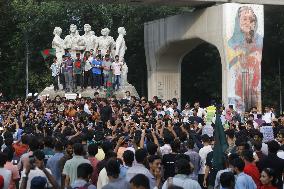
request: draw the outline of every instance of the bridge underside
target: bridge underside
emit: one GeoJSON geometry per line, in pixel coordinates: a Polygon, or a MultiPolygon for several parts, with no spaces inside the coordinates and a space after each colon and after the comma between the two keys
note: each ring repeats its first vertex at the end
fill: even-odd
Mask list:
{"type": "Polygon", "coordinates": [[[89,0],[93,2],[104,3],[112,3],[131,4],[139,4],[144,5],[142,4],[171,5],[190,6],[194,7],[198,7],[209,6],[214,4],[233,3],[237,3],[254,4],[273,5],[284,5],[284,0],[89,0]]]}

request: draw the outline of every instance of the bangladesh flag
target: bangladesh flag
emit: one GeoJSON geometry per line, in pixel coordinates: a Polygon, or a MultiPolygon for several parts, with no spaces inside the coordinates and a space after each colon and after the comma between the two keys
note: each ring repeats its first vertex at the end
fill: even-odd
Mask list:
{"type": "Polygon", "coordinates": [[[50,56],[53,55],[51,56],[56,56],[56,51],[53,47],[52,49],[46,49],[41,51],[41,54],[43,57],[45,59],[50,56]]]}
{"type": "Polygon", "coordinates": [[[112,81],[112,73],[110,70],[109,73],[106,84],[107,91],[106,92],[106,96],[107,98],[111,96],[113,92],[112,81]]]}
{"type": "Polygon", "coordinates": [[[220,111],[219,113],[217,109],[215,125],[215,130],[214,134],[215,142],[213,152],[213,167],[219,171],[220,170],[224,169],[225,162],[224,155],[225,151],[228,147],[228,146],[224,130],[221,120],[220,115],[220,111]]]}

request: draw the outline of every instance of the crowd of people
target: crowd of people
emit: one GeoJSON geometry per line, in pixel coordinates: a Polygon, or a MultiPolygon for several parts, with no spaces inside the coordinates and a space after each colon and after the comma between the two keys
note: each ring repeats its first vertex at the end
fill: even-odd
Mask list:
{"type": "Polygon", "coordinates": [[[107,89],[107,87],[112,87],[115,91],[119,89],[121,85],[123,85],[128,81],[121,81],[123,80],[128,80],[122,76],[127,74],[128,68],[124,60],[120,60],[118,55],[112,58],[109,54],[102,56],[99,51],[95,55],[93,49],[89,51],[85,51],[82,59],[82,54],[78,51],[76,54],[76,58],[72,58],[70,53],[66,52],[62,57],[62,63],[58,62],[56,57],[54,57],[53,62],[50,67],[52,77],[53,81],[54,90],[57,91],[59,90],[59,83],[62,84],[63,90],[66,92],[77,92],[79,87],[81,87],[81,91],[85,90],[90,85],[92,89],[99,90],[102,86],[102,88],[107,89]]]}
{"type": "Polygon", "coordinates": [[[255,108],[248,112],[242,113],[235,111],[233,106],[225,107],[213,103],[209,108],[201,108],[199,103],[195,102],[192,107],[188,102],[184,107],[180,108],[177,99],[162,101],[155,96],[150,101],[143,97],[139,99],[133,96],[127,91],[124,99],[118,99],[114,96],[107,98],[99,98],[97,91],[92,98],[78,98],[74,100],[69,100],[58,96],[54,99],[18,99],[0,102],[0,188],[41,189],[49,188],[76,189],[128,189],[182,189],[279,189],[283,189],[284,161],[284,115],[276,116],[272,108],[266,107],[263,113],[255,108]],[[220,143],[216,133],[218,119],[223,127],[227,148],[220,154],[221,167],[216,167],[214,151],[220,143]],[[267,142],[267,138],[262,132],[262,127],[271,125],[274,134],[267,142]],[[215,116],[209,116],[209,111],[214,106],[216,110],[215,116]]]}

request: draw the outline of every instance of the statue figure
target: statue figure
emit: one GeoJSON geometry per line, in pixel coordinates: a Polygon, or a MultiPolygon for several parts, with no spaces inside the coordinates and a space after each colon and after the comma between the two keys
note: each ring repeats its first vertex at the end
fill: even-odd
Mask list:
{"type": "Polygon", "coordinates": [[[115,55],[118,55],[119,56],[119,60],[122,61],[124,58],[125,52],[127,49],[124,38],[125,34],[126,36],[126,31],[124,27],[119,27],[118,29],[118,33],[119,35],[116,40],[116,44],[115,55]]]}
{"type": "Polygon", "coordinates": [[[56,55],[58,64],[60,65],[62,62],[62,57],[64,53],[64,42],[63,40],[60,36],[62,32],[62,29],[59,27],[55,27],[53,32],[54,36],[52,43],[52,49],[53,47],[56,51],[56,55]]]}
{"type": "Polygon", "coordinates": [[[115,41],[114,41],[113,37],[109,36],[109,34],[110,30],[107,28],[105,28],[101,30],[101,34],[103,35],[98,38],[98,42],[95,49],[96,49],[98,53],[100,51],[102,56],[105,56],[105,54],[111,54],[111,53],[114,49],[115,45],[115,41]]]}
{"type": "Polygon", "coordinates": [[[77,26],[73,24],[71,24],[70,27],[70,34],[65,37],[64,42],[64,49],[66,49],[70,51],[71,57],[75,59],[76,57],[76,51],[83,50],[85,49],[85,43],[84,39],[80,36],[78,30],[77,31],[77,26]]]}
{"type": "Polygon", "coordinates": [[[86,49],[84,50],[89,51],[92,49],[96,49],[95,48],[97,41],[97,37],[95,35],[94,31],[91,30],[91,26],[89,24],[85,24],[84,27],[85,34],[82,36],[84,40],[86,49]]]}
{"type": "Polygon", "coordinates": [[[125,61],[124,60],[123,58],[122,60],[123,64],[121,68],[121,86],[123,87],[129,85],[128,80],[127,82],[128,67],[125,61]]]}

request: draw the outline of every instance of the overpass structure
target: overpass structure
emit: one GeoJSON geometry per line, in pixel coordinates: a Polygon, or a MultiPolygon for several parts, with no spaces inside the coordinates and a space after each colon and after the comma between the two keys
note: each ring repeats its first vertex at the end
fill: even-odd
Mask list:
{"type": "Polygon", "coordinates": [[[284,5],[284,0],[218,0],[216,1],[206,0],[135,0],[136,3],[141,2],[155,4],[166,4],[200,6],[206,6],[192,12],[144,23],[144,42],[147,68],[148,78],[148,97],[157,96],[165,100],[169,99],[176,98],[180,101],[181,95],[181,64],[183,57],[201,43],[206,42],[215,46],[218,50],[221,58],[222,70],[222,100],[225,105],[233,105],[237,110],[242,112],[254,106],[261,110],[261,69],[262,49],[264,33],[264,5],[284,5]]]}
{"type": "Polygon", "coordinates": [[[282,0],[94,0],[91,2],[106,3],[111,3],[130,4],[143,4],[162,5],[173,5],[190,6],[195,7],[202,6],[206,6],[215,4],[234,3],[256,4],[267,5],[284,5],[284,1],[282,0]]]}

